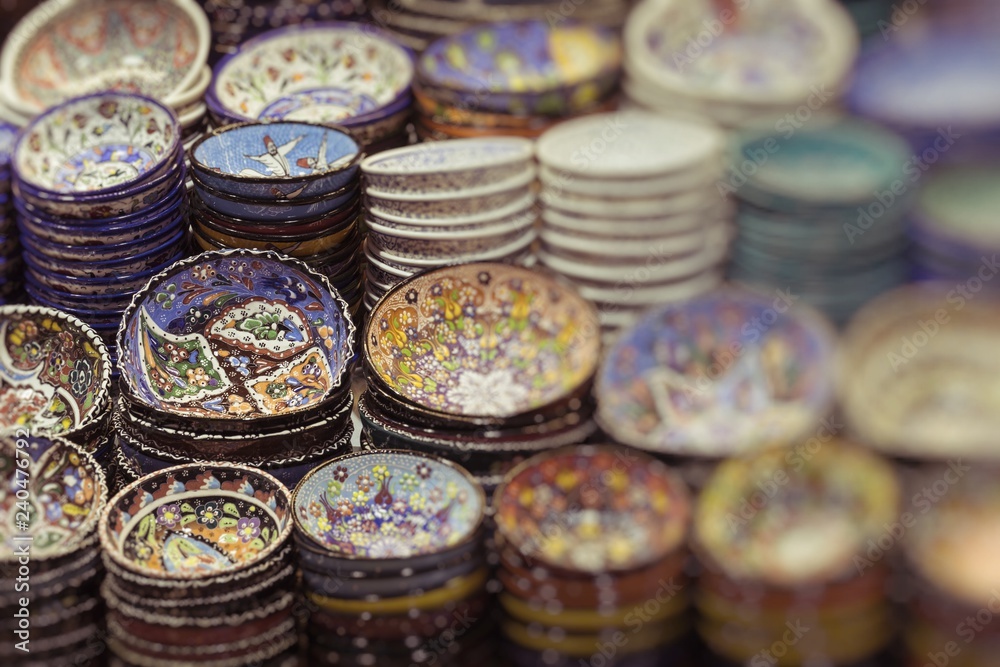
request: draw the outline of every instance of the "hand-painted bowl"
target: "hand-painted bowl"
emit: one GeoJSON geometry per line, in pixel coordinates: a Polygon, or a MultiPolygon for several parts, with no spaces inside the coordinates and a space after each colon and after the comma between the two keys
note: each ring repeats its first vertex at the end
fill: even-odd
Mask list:
{"type": "Polygon", "coordinates": [[[416,195],[399,195],[385,194],[370,188],[366,189],[366,205],[376,215],[383,216],[387,215],[405,219],[422,220],[447,220],[451,218],[462,218],[487,211],[504,210],[519,203],[525,208],[533,203],[532,185],[534,181],[534,170],[526,170],[522,177],[502,182],[483,190],[475,192],[416,195]]]}
{"type": "Polygon", "coordinates": [[[0,429],[29,428],[32,432],[71,437],[90,428],[104,416],[111,399],[111,362],[105,345],[91,328],[76,318],[54,309],[32,306],[0,306],[0,397],[3,407],[0,429]]]}
{"type": "Polygon", "coordinates": [[[208,19],[193,0],[159,0],[137,3],[126,0],[48,0],[37,7],[22,20],[6,42],[0,55],[0,78],[3,95],[16,110],[30,116],[62,103],[72,97],[112,89],[139,93],[162,100],[171,106],[184,101],[188,89],[195,87],[209,53],[210,35],[208,19]]]}
{"type": "Polygon", "coordinates": [[[564,572],[595,574],[635,570],[665,559],[683,546],[687,534],[691,508],[686,485],[667,466],[646,455],[618,447],[575,446],[537,455],[510,471],[494,496],[495,519],[498,531],[506,544],[530,559],[564,572]]]}
{"type": "Polygon", "coordinates": [[[107,500],[107,484],[101,467],[92,456],[76,445],[60,437],[46,438],[28,434],[24,431],[12,429],[0,439],[0,479],[5,492],[0,502],[0,565],[18,561],[19,548],[25,543],[22,537],[30,537],[30,560],[40,567],[42,563],[74,554],[91,542],[107,500]],[[31,515],[30,524],[25,531],[16,530],[21,512],[31,515]],[[21,489],[28,491],[27,501],[21,501],[15,491],[21,489]],[[27,511],[23,509],[25,502],[31,508],[27,511]]]}
{"type": "Polygon", "coordinates": [[[296,222],[301,219],[328,216],[335,213],[352,202],[357,195],[358,188],[357,183],[351,183],[334,192],[309,198],[285,200],[273,199],[251,200],[222,193],[207,186],[198,177],[193,176],[194,192],[203,201],[206,206],[220,215],[267,223],[296,222]]]}
{"type": "Polygon", "coordinates": [[[333,394],[344,380],[344,372],[353,354],[354,324],[349,320],[348,307],[325,279],[300,262],[271,252],[233,250],[206,253],[178,262],[150,280],[125,313],[117,341],[129,399],[157,411],[189,417],[194,425],[199,420],[248,420],[297,412],[311,408],[333,394]]]}
{"type": "Polygon", "coordinates": [[[321,23],[308,26],[292,26],[268,32],[244,43],[215,66],[213,81],[206,96],[210,108],[217,114],[236,119],[306,121],[347,126],[367,123],[380,118],[380,112],[408,99],[414,68],[410,53],[370,26],[348,23],[321,23]]]}
{"type": "Polygon", "coordinates": [[[269,474],[239,465],[212,463],[173,466],[142,478],[122,490],[110,500],[102,515],[99,532],[102,548],[107,558],[119,567],[146,580],[168,580],[184,582],[213,579],[265,563],[276,555],[289,539],[293,527],[289,490],[269,474]]]}
{"type": "Polygon", "coordinates": [[[383,386],[404,403],[412,403],[446,419],[495,421],[516,419],[560,404],[593,376],[597,364],[600,336],[596,310],[572,289],[543,274],[507,264],[479,263],[432,270],[398,284],[374,308],[364,332],[364,362],[383,386]]]}
{"type": "Polygon", "coordinates": [[[204,184],[222,193],[252,199],[308,199],[340,190],[357,177],[360,148],[350,136],[336,129],[310,123],[285,121],[256,124],[238,124],[217,129],[198,140],[189,151],[192,170],[204,184]]]}
{"type": "Polygon", "coordinates": [[[530,210],[525,214],[513,219],[509,224],[482,230],[475,229],[463,232],[455,231],[435,236],[384,228],[369,220],[366,224],[368,230],[367,237],[376,246],[399,257],[415,259],[436,258],[446,259],[482,253],[514,243],[530,235],[534,237],[537,233],[535,229],[536,213],[530,210]]]}
{"type": "Polygon", "coordinates": [[[98,234],[78,234],[70,227],[38,226],[24,218],[19,221],[20,239],[23,246],[49,258],[73,262],[108,261],[127,258],[160,246],[186,229],[184,209],[179,208],[161,220],[123,232],[116,233],[110,232],[102,237],[98,234]],[[62,229],[70,230],[63,234],[62,229]]]}
{"type": "Polygon", "coordinates": [[[311,472],[295,489],[292,499],[297,533],[337,558],[368,560],[403,559],[447,552],[460,547],[475,536],[484,518],[486,502],[484,492],[466,471],[444,460],[404,451],[385,451],[376,453],[356,453],[329,462],[311,472]]]}
{"type": "Polygon", "coordinates": [[[158,246],[131,256],[104,261],[69,262],[50,258],[36,253],[27,247],[22,250],[25,264],[38,272],[59,274],[64,276],[99,279],[114,278],[142,273],[150,268],[164,265],[182,258],[187,242],[187,231],[179,227],[175,233],[158,246]]]}
{"type": "Polygon", "coordinates": [[[211,230],[202,225],[196,225],[193,229],[192,240],[195,246],[207,250],[222,250],[232,248],[271,250],[303,261],[320,253],[335,251],[352,252],[357,246],[362,235],[358,224],[353,224],[340,232],[323,237],[304,240],[269,240],[249,239],[234,235],[211,230]]]}
{"type": "Polygon", "coordinates": [[[118,295],[130,291],[135,292],[142,288],[149,279],[172,264],[172,261],[168,260],[158,266],[152,266],[140,272],[126,275],[96,278],[72,276],[40,270],[28,264],[26,268],[26,274],[32,276],[37,282],[46,287],[77,295],[101,295],[105,296],[118,295]]]}
{"type": "Polygon", "coordinates": [[[331,214],[281,222],[263,222],[225,215],[211,209],[197,196],[190,201],[192,211],[217,226],[238,233],[243,232],[257,234],[307,234],[330,229],[346,223],[350,219],[357,217],[361,206],[361,197],[358,193],[354,202],[345,204],[331,214]]]}
{"type": "Polygon", "coordinates": [[[77,200],[93,200],[105,197],[120,199],[120,193],[168,172],[181,146],[176,117],[170,109],[149,98],[136,95],[104,92],[70,100],[43,113],[24,129],[15,147],[12,162],[17,177],[32,193],[36,192],[40,198],[77,200]]]}

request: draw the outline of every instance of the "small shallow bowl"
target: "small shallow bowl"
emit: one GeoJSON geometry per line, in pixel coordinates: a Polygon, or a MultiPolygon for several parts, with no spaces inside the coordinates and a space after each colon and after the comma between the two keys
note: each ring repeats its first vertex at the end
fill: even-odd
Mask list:
{"type": "Polygon", "coordinates": [[[116,259],[104,261],[91,260],[66,262],[40,255],[25,247],[23,253],[26,264],[37,271],[64,275],[74,277],[101,279],[132,275],[146,271],[151,267],[160,266],[180,259],[186,246],[187,230],[179,227],[174,234],[157,246],[139,253],[116,259]]]}
{"type": "Polygon", "coordinates": [[[31,276],[43,286],[75,295],[96,295],[103,296],[120,295],[125,292],[135,292],[142,288],[150,278],[170,265],[172,261],[168,260],[158,266],[152,266],[140,272],[128,275],[89,278],[85,277],[71,276],[39,270],[29,264],[26,267],[26,274],[31,276]]]}
{"type": "Polygon", "coordinates": [[[301,241],[250,240],[227,234],[220,234],[200,226],[195,227],[192,237],[194,244],[204,250],[221,250],[236,248],[271,250],[304,261],[313,266],[313,261],[307,259],[321,254],[342,252],[346,255],[356,250],[361,237],[360,227],[356,223],[344,230],[345,235],[335,234],[320,238],[301,241]]]}
{"type": "Polygon", "coordinates": [[[484,212],[507,208],[532,197],[532,184],[534,180],[534,169],[529,169],[520,176],[500,183],[478,193],[439,193],[423,195],[400,195],[384,194],[370,188],[366,189],[366,205],[377,215],[390,215],[405,219],[434,220],[466,217],[484,212]]]}
{"type": "Polygon", "coordinates": [[[216,223],[207,216],[202,216],[200,211],[192,215],[192,229],[207,239],[231,247],[254,247],[254,242],[261,244],[274,244],[276,250],[286,247],[302,249],[299,253],[286,253],[299,256],[324,254],[348,238],[358,225],[357,218],[344,220],[330,228],[315,230],[303,233],[278,233],[234,231],[216,223]]]}
{"type": "Polygon", "coordinates": [[[204,202],[205,206],[222,215],[267,223],[296,222],[301,219],[328,216],[349,205],[357,192],[357,183],[351,183],[335,192],[307,199],[279,200],[275,199],[255,201],[224,194],[207,186],[197,177],[193,177],[195,194],[204,202]]]}
{"type": "Polygon", "coordinates": [[[4,396],[3,428],[11,430],[26,426],[36,433],[45,433],[73,438],[76,434],[86,431],[103,418],[111,400],[111,361],[104,343],[90,327],[75,317],[51,308],[12,305],[0,307],[0,390],[4,396]]]}
{"type": "Polygon", "coordinates": [[[252,199],[308,199],[341,190],[357,177],[360,147],[350,136],[338,130],[316,124],[286,121],[257,124],[238,124],[217,129],[198,140],[189,151],[192,172],[205,184],[222,193],[252,199]]]}
{"type": "Polygon", "coordinates": [[[242,219],[222,214],[209,208],[197,197],[192,198],[191,205],[192,210],[218,227],[237,233],[266,234],[284,235],[289,234],[308,234],[326,230],[336,227],[357,216],[361,207],[361,198],[359,193],[353,204],[349,203],[329,215],[282,222],[265,222],[242,219]]]}
{"type": "Polygon", "coordinates": [[[60,229],[37,227],[23,218],[20,222],[20,238],[23,246],[47,257],[70,262],[109,261],[130,257],[157,247],[186,227],[184,210],[178,210],[161,220],[152,222],[147,227],[138,227],[131,231],[96,239],[92,236],[78,236],[71,232],[64,235],[60,229]],[[36,232],[42,232],[43,236],[36,232]]]}
{"type": "MultiPolygon", "coordinates": [[[[529,251],[537,238],[537,229],[530,229],[515,241],[507,245],[492,248],[486,251],[460,255],[454,255],[448,258],[450,264],[465,264],[477,262],[497,262],[517,257],[529,251]]],[[[440,267],[443,263],[439,256],[421,257],[403,257],[389,252],[379,247],[372,238],[367,238],[365,242],[369,248],[369,252],[384,264],[393,267],[398,270],[411,272],[440,267]]]]}
{"type": "Polygon", "coordinates": [[[402,233],[398,230],[387,230],[370,221],[367,225],[369,231],[367,236],[378,247],[399,257],[410,259],[439,258],[446,261],[452,258],[480,254],[515,243],[529,235],[533,237],[537,234],[534,229],[536,217],[532,210],[526,215],[521,216],[510,224],[496,228],[435,236],[410,233],[402,233]]]}
{"type": "Polygon", "coordinates": [[[398,215],[382,209],[376,205],[376,201],[369,198],[366,202],[366,210],[369,217],[386,226],[392,225],[413,227],[423,225],[434,227],[452,226],[465,227],[495,223],[526,211],[536,204],[535,195],[526,187],[512,202],[495,209],[479,210],[474,208],[462,215],[454,213],[449,217],[423,217],[404,215],[398,215]]]}

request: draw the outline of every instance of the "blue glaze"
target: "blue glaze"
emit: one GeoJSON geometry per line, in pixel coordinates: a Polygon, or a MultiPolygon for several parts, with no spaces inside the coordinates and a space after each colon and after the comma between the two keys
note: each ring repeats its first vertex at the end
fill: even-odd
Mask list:
{"type": "Polygon", "coordinates": [[[209,208],[220,214],[244,220],[266,222],[285,222],[330,214],[352,201],[356,194],[357,187],[343,188],[330,196],[304,200],[299,203],[287,203],[274,201],[257,203],[239,199],[209,189],[195,178],[194,185],[195,192],[209,208]]]}

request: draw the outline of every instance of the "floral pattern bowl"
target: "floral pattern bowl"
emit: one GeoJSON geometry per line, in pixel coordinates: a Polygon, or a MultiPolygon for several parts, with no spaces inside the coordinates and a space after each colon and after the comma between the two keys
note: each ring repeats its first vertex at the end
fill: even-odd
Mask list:
{"type": "Polygon", "coordinates": [[[297,533],[321,549],[339,558],[364,560],[403,559],[444,553],[461,547],[476,535],[485,515],[485,493],[468,472],[447,461],[407,451],[359,452],[335,459],[314,470],[301,481],[292,495],[297,533]]]}
{"type": "Polygon", "coordinates": [[[290,538],[293,525],[289,490],[268,473],[239,465],[212,463],[173,466],[144,477],[124,488],[110,500],[101,517],[99,536],[105,556],[115,565],[144,579],[182,581],[209,580],[266,562],[277,554],[290,538]]]}
{"type": "Polygon", "coordinates": [[[204,253],[178,262],[150,280],[127,308],[117,340],[128,399],[153,411],[186,416],[193,424],[234,423],[247,420],[278,418],[319,406],[341,386],[354,351],[355,327],[348,314],[348,306],[324,278],[300,262],[268,251],[233,250],[204,253]]]}
{"type": "Polygon", "coordinates": [[[92,329],[77,318],[55,309],[35,306],[8,305],[0,307],[0,430],[11,431],[21,428],[29,429],[32,433],[72,437],[93,427],[105,417],[111,400],[111,360],[107,349],[101,339],[92,329]]]}
{"type": "Polygon", "coordinates": [[[600,343],[600,330],[596,309],[571,288],[546,275],[512,265],[493,263],[473,263],[428,271],[396,285],[372,310],[364,334],[364,361],[371,378],[404,404],[411,404],[447,420],[505,422],[544,411],[562,403],[590,381],[596,369],[600,343]]]}
{"type": "Polygon", "coordinates": [[[192,169],[202,182],[222,193],[253,199],[307,199],[337,191],[349,184],[357,176],[360,147],[349,135],[330,127],[302,122],[275,122],[232,125],[217,129],[198,140],[189,151],[192,169]]]}

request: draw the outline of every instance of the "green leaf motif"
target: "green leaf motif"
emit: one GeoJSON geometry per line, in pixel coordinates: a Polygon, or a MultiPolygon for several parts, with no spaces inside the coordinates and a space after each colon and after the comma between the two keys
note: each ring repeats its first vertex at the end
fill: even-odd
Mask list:
{"type": "Polygon", "coordinates": [[[224,517],[219,521],[219,525],[223,528],[232,528],[238,526],[238,520],[230,517],[224,517]]]}
{"type": "Polygon", "coordinates": [[[223,509],[224,513],[236,518],[240,518],[240,514],[238,509],[234,502],[228,502],[223,505],[223,509]]]}

